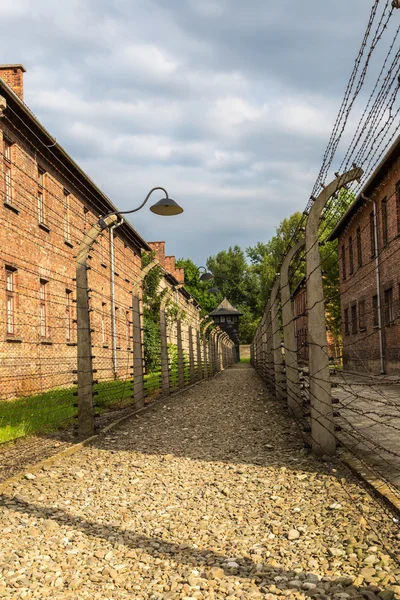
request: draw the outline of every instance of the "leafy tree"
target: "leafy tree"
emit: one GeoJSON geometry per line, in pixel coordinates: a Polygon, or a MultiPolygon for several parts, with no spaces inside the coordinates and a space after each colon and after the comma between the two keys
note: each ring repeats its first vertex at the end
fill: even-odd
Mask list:
{"type": "Polygon", "coordinates": [[[197,301],[198,301],[202,308],[202,316],[208,314],[217,307],[220,301],[215,295],[209,293],[210,288],[216,285],[214,280],[204,281],[200,281],[201,272],[199,272],[198,268],[192,260],[181,258],[176,261],[176,266],[185,270],[185,287],[197,301]]]}

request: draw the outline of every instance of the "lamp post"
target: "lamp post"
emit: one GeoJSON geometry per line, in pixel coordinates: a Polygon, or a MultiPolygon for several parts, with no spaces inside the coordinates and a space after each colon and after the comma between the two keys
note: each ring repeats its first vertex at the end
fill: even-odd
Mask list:
{"type": "Polygon", "coordinates": [[[150,190],[142,204],[133,210],[109,213],[108,215],[99,218],[98,222],[86,233],[79,247],[76,259],[77,316],[77,340],[78,410],[78,435],[83,438],[94,434],[93,376],[93,362],[90,320],[90,313],[88,289],[87,262],[90,250],[100,234],[120,222],[121,215],[135,213],[145,206],[153,192],[160,190],[165,193],[165,197],[150,207],[152,212],[161,216],[171,216],[180,214],[184,211],[177,203],[168,196],[168,192],[163,187],[155,187],[150,190]]]}

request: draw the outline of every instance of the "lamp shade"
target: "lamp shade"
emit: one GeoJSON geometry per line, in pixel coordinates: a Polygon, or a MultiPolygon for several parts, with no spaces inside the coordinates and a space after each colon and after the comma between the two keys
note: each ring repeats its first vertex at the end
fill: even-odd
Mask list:
{"type": "Polygon", "coordinates": [[[164,198],[157,202],[157,203],[150,207],[150,210],[154,213],[161,216],[174,216],[182,213],[183,209],[171,198],[164,198]]]}
{"type": "Polygon", "coordinates": [[[213,274],[209,272],[204,272],[200,277],[200,281],[205,281],[210,280],[214,278],[213,274]]]}

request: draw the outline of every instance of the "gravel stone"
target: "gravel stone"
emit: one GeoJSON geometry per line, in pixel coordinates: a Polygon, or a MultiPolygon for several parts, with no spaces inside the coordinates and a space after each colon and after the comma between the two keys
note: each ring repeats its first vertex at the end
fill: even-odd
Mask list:
{"type": "Polygon", "coordinates": [[[390,554],[400,555],[398,527],[389,515],[337,459],[321,462],[306,451],[284,407],[267,393],[259,377],[247,366],[240,365],[132,418],[72,456],[57,460],[43,470],[35,471],[34,480],[26,477],[12,484],[0,498],[0,600],[169,600],[282,599],[353,600],[394,600],[399,591],[400,571],[390,554]]]}

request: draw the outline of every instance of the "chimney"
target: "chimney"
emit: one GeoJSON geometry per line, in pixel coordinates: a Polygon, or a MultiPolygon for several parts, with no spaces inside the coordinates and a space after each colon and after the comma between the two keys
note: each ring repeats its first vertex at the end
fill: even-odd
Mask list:
{"type": "Polygon", "coordinates": [[[160,264],[163,268],[165,265],[165,242],[150,242],[148,243],[152,250],[155,254],[155,258],[159,261],[160,264]]]}
{"type": "Polygon", "coordinates": [[[170,273],[173,275],[175,274],[175,257],[173,256],[166,256],[165,259],[165,269],[170,273]]]}
{"type": "Polygon", "coordinates": [[[185,282],[185,272],[183,267],[180,267],[175,269],[175,274],[174,272],[175,277],[180,284],[184,284],[185,282]]]}
{"type": "Polygon", "coordinates": [[[15,94],[19,96],[22,101],[23,99],[23,74],[27,71],[22,64],[11,64],[9,65],[0,65],[0,78],[13,90],[15,94]]]}

